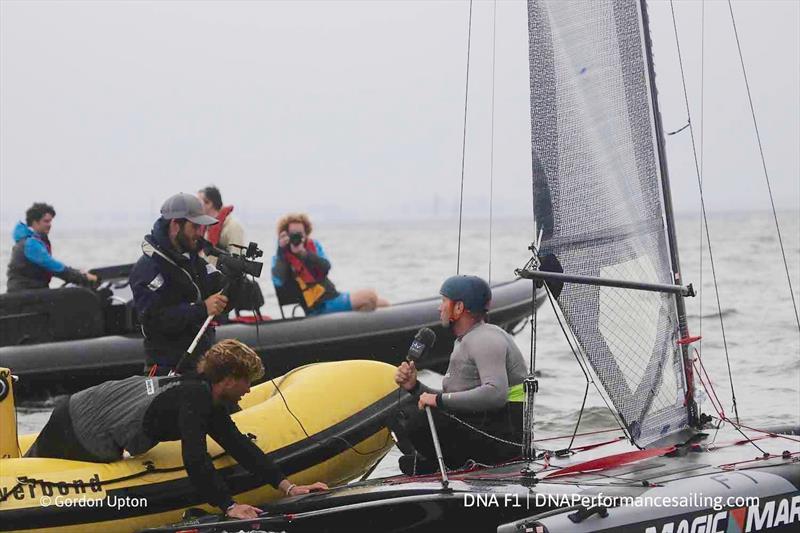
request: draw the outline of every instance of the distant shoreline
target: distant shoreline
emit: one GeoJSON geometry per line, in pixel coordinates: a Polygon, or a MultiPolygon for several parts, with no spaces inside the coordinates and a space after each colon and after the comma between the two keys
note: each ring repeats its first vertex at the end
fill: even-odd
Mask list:
{"type": "MultiPolygon", "coordinates": [[[[61,238],[68,238],[71,232],[86,232],[107,235],[109,230],[122,231],[138,230],[146,232],[157,217],[157,213],[147,217],[138,214],[126,214],[97,214],[94,219],[83,216],[80,220],[70,220],[66,214],[56,219],[54,234],[61,238]]],[[[343,225],[374,224],[381,225],[402,223],[408,225],[423,225],[427,223],[433,223],[447,226],[458,223],[458,216],[431,216],[413,215],[398,217],[365,218],[319,215],[312,213],[316,221],[329,225],[343,225]]],[[[755,209],[733,210],[710,211],[709,218],[714,219],[745,215],[773,215],[770,209],[755,209]]],[[[254,219],[241,212],[238,216],[244,225],[261,228],[273,225],[275,221],[260,216],[254,219]]],[[[14,226],[24,214],[17,218],[3,216],[0,220],[0,243],[4,242],[14,226]]],[[[499,223],[531,220],[531,214],[514,214],[494,217],[493,222],[499,223]]],[[[779,218],[800,217],[800,206],[778,210],[779,218]]],[[[464,223],[471,226],[488,223],[488,217],[464,216],[464,223]]],[[[680,210],[675,213],[678,220],[684,220],[688,218],[699,218],[699,211],[680,210]]]]}

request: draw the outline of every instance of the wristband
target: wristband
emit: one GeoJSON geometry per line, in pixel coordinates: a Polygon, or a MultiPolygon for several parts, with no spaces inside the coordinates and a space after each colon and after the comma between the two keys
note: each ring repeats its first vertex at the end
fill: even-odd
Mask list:
{"type": "Polygon", "coordinates": [[[294,488],[298,486],[297,485],[293,483],[289,483],[291,484],[286,488],[285,492],[287,496],[289,496],[294,488]]]}

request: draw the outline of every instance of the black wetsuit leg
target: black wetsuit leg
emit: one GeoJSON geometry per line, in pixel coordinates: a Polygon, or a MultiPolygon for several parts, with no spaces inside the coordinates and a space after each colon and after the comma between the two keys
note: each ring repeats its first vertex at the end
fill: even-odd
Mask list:
{"type": "MultiPolygon", "coordinates": [[[[511,460],[521,455],[521,449],[518,445],[521,432],[521,404],[510,403],[504,408],[499,410],[466,414],[454,414],[457,420],[436,409],[432,410],[445,464],[451,469],[461,467],[469,460],[487,464],[496,464],[511,460]],[[496,437],[512,443],[503,442],[491,437],[496,437]],[[458,420],[463,421],[474,428],[469,427],[458,420]],[[520,430],[515,429],[520,425],[520,430]]],[[[409,424],[409,438],[418,452],[430,460],[436,461],[436,454],[425,413],[420,411],[420,418],[409,424]]]]}
{"type": "Polygon", "coordinates": [[[38,457],[57,458],[93,462],[104,462],[88,451],[81,445],[74,431],[69,411],[69,396],[58,400],[54,409],[48,421],[37,437],[35,441],[26,453],[24,457],[38,457]]]}

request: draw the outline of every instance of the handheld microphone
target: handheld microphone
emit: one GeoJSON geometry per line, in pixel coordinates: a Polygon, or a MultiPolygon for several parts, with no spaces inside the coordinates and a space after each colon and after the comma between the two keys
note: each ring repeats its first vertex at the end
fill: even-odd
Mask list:
{"type": "MultiPolygon", "coordinates": [[[[436,338],[435,332],[431,328],[424,327],[419,330],[415,336],[410,346],[406,357],[406,361],[411,363],[416,361],[424,355],[434,345],[436,338]]],[[[447,489],[449,481],[448,481],[438,436],[430,406],[424,405],[432,438],[442,477],[442,486],[447,489]]],[[[419,382],[417,381],[413,391],[419,391],[419,382]]],[[[417,394],[418,392],[408,391],[417,394]]]]}
{"type": "Polygon", "coordinates": [[[431,349],[435,343],[436,339],[436,333],[431,329],[426,327],[420,329],[415,336],[410,346],[406,357],[406,361],[411,362],[417,361],[431,349]]]}

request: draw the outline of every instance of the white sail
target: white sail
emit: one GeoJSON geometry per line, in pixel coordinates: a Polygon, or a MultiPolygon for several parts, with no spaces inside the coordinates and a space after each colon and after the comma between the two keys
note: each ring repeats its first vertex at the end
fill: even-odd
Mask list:
{"type": "MultiPolygon", "coordinates": [[[[529,17],[532,148],[536,222],[543,235],[540,253],[556,255],[566,273],[665,284],[674,283],[666,230],[654,111],[650,95],[650,78],[646,60],[642,6],[637,0],[529,1],[529,17]]],[[[632,437],[641,447],[687,426],[686,390],[681,352],[676,342],[680,337],[674,295],[588,285],[566,284],[557,300],[573,333],[632,437]]]]}

